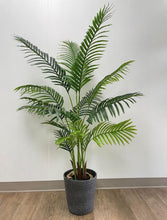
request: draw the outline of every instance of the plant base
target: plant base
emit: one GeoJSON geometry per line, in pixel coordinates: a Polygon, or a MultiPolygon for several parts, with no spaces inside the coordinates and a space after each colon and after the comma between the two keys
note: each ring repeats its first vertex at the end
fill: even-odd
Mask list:
{"type": "Polygon", "coordinates": [[[67,178],[67,175],[73,170],[68,170],[68,171],[64,173],[64,179],[66,195],[67,202],[69,210],[72,214],[79,215],[85,215],[93,211],[94,204],[94,200],[96,185],[96,176],[97,178],[96,172],[90,169],[87,169],[87,172],[91,174],[93,177],[93,178],[86,180],[75,180],[67,178]]]}

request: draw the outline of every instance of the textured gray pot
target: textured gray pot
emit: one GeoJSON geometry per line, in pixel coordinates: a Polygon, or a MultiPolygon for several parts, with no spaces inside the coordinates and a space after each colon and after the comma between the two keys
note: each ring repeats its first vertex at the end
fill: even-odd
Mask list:
{"type": "Polygon", "coordinates": [[[96,179],[97,177],[96,172],[90,169],[87,169],[88,172],[93,175],[94,178],[86,180],[76,180],[70,179],[66,177],[67,174],[73,170],[69,170],[64,173],[64,180],[65,186],[66,196],[68,207],[70,212],[76,215],[84,215],[90,213],[93,209],[94,205],[94,201],[96,185],[96,179]]]}

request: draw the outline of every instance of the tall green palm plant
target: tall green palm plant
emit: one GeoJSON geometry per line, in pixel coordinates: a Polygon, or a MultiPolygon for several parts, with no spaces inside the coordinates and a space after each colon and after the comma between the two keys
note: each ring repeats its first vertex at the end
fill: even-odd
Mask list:
{"type": "Polygon", "coordinates": [[[26,57],[30,63],[41,68],[42,72],[51,80],[56,87],[60,86],[64,87],[65,91],[68,95],[71,105],[71,109],[67,110],[63,107],[65,98],[54,89],[48,86],[31,85],[30,84],[17,87],[15,90],[21,92],[21,99],[25,100],[27,104],[19,108],[18,110],[24,109],[31,113],[46,117],[49,119],[42,123],[51,125],[55,127],[56,145],[69,152],[74,172],[75,179],[86,179],[86,152],[88,145],[91,141],[95,141],[99,147],[105,144],[122,144],[129,143],[136,133],[136,129],[131,120],[123,121],[117,124],[113,124],[110,119],[125,112],[125,108],[136,102],[136,97],[143,95],[138,92],[129,93],[114,97],[103,99],[102,94],[106,86],[122,79],[127,72],[129,65],[134,61],[129,61],[124,63],[116,70],[103,78],[95,87],[90,90],[82,98],[81,91],[92,79],[94,71],[98,69],[98,65],[97,61],[101,58],[107,43],[107,35],[110,25],[108,21],[111,17],[111,7],[108,5],[99,10],[94,18],[80,46],[71,41],[63,41],[59,57],[59,63],[54,59],[27,40],[18,36],[14,37],[19,43],[19,45],[26,55],[26,57]],[[71,90],[75,96],[74,100],[71,96],[71,90]]]}

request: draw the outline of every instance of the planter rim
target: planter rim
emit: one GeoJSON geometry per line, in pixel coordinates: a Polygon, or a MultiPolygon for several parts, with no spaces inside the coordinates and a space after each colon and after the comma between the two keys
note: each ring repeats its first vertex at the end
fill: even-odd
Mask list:
{"type": "Polygon", "coordinates": [[[74,169],[72,169],[65,171],[63,177],[64,175],[64,179],[65,179],[72,182],[88,182],[92,181],[92,180],[97,178],[97,173],[93,170],[88,168],[85,170],[89,171],[89,170],[94,172],[95,175],[94,175],[92,179],[82,180],[76,180],[67,178],[66,175],[73,170],[74,169]]]}

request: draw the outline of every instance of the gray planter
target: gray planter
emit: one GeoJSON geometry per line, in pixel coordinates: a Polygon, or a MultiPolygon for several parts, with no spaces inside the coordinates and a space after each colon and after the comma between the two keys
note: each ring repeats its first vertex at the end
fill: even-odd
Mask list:
{"type": "Polygon", "coordinates": [[[86,180],[78,180],[68,179],[66,176],[71,170],[66,171],[64,174],[64,178],[65,186],[66,196],[68,207],[70,212],[76,215],[84,215],[90,213],[93,209],[94,205],[94,201],[96,185],[96,179],[97,177],[96,172],[90,169],[87,169],[88,172],[93,175],[94,178],[86,180]]]}

